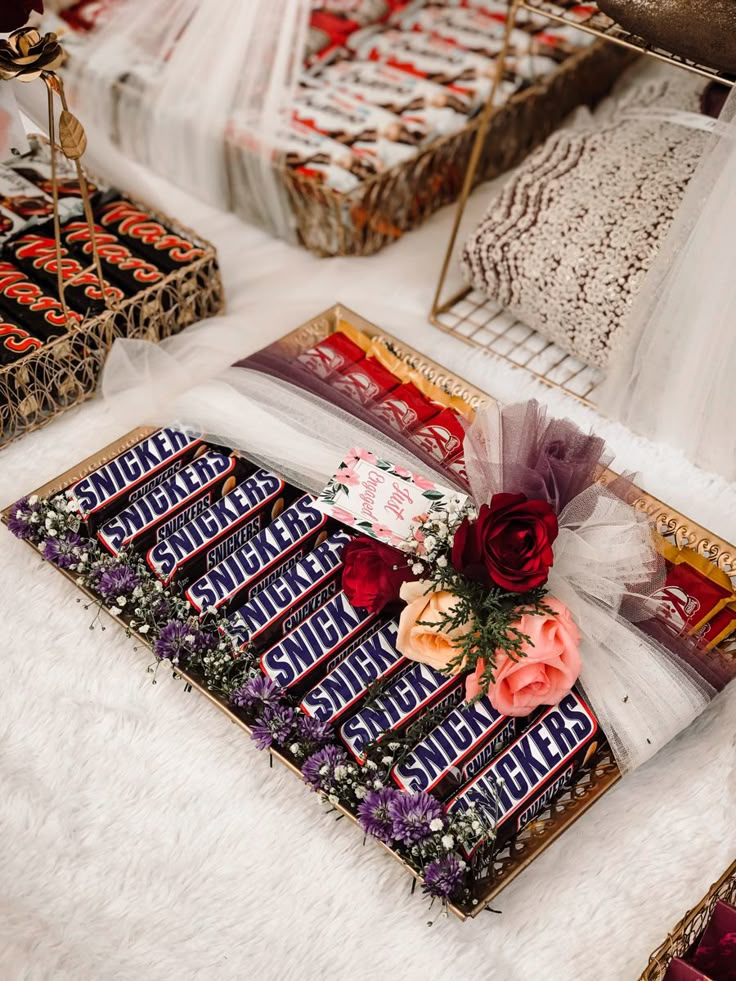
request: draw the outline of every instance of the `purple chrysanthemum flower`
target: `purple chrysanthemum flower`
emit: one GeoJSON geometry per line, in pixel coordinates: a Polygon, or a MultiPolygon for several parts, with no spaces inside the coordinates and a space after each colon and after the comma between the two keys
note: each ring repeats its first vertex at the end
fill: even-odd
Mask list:
{"type": "Polygon", "coordinates": [[[12,534],[21,539],[25,540],[33,537],[34,531],[34,524],[31,520],[31,517],[38,512],[38,506],[30,504],[26,496],[11,506],[8,521],[8,528],[12,534]]]}
{"type": "Polygon", "coordinates": [[[409,845],[426,838],[432,831],[431,825],[434,820],[443,820],[443,810],[439,802],[427,792],[411,793],[398,792],[389,804],[389,811],[393,824],[393,837],[397,840],[409,845]]]}
{"type": "Polygon", "coordinates": [[[345,750],[340,747],[331,744],[319,750],[306,759],[302,767],[302,775],[305,782],[315,791],[330,791],[335,780],[335,771],[337,767],[346,764],[347,756],[345,750]]]}
{"type": "Polygon", "coordinates": [[[234,691],[230,696],[230,703],[238,707],[249,709],[257,705],[264,706],[273,706],[279,703],[283,696],[283,690],[265,675],[259,674],[234,691]]]}
{"type": "Polygon", "coordinates": [[[305,741],[321,746],[331,741],[333,734],[332,728],[329,724],[300,713],[297,723],[299,737],[305,741]]]}
{"type": "Polygon", "coordinates": [[[265,706],[265,708],[252,729],[251,737],[260,750],[265,750],[274,744],[282,746],[293,736],[295,711],[291,708],[283,705],[265,706]]]}
{"type": "Polygon", "coordinates": [[[424,872],[424,891],[431,896],[445,900],[450,899],[456,892],[462,881],[464,873],[464,864],[456,853],[450,853],[429,863],[424,872]]]}
{"type": "Polygon", "coordinates": [[[44,559],[55,564],[62,569],[69,569],[78,563],[83,547],[83,540],[77,533],[67,531],[63,536],[49,537],[46,541],[43,548],[43,555],[44,559]]]}
{"type": "Polygon", "coordinates": [[[140,583],[140,579],[136,572],[126,565],[107,567],[101,571],[97,580],[96,587],[97,592],[107,601],[115,601],[120,595],[128,599],[140,583]]]}
{"type": "Polygon", "coordinates": [[[391,843],[394,837],[393,832],[393,820],[389,812],[389,806],[391,802],[400,792],[389,786],[381,789],[369,791],[363,801],[358,808],[358,818],[360,826],[366,833],[386,843],[391,843]]]}
{"type": "Polygon", "coordinates": [[[162,628],[153,648],[155,656],[161,660],[169,660],[172,664],[177,665],[184,661],[192,652],[196,643],[197,628],[185,622],[173,619],[162,628]]]}

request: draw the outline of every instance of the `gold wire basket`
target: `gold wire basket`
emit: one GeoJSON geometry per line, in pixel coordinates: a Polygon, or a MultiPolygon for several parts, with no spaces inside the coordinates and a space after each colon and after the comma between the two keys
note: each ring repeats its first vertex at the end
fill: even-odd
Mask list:
{"type": "Polygon", "coordinates": [[[713,912],[716,902],[720,900],[732,904],[736,902],[736,860],[718,881],[714,884],[700,903],[686,914],[659,948],[651,955],[647,967],[638,981],[663,981],[671,961],[677,957],[683,957],[701,937],[713,912]]]}
{"type": "MultiPolygon", "coordinates": [[[[478,883],[474,900],[467,905],[450,904],[450,910],[461,920],[477,916],[514,879],[521,873],[620,779],[620,772],[608,748],[604,744],[590,770],[577,775],[569,786],[514,839],[496,853],[486,878],[478,883]]],[[[278,343],[279,351],[290,357],[295,357],[332,333],[344,322],[388,347],[390,351],[448,395],[463,399],[473,410],[489,399],[488,395],[414,349],[381,330],[348,308],[338,304],[283,337],[278,343]]],[[[682,547],[691,547],[736,578],[736,557],[733,547],[641,490],[633,487],[630,504],[647,515],[658,534],[682,547]]],[[[56,494],[107,462],[154,430],[138,428],[33,492],[40,497],[56,494]]],[[[247,734],[250,729],[225,701],[207,689],[198,678],[178,668],[178,674],[247,734]]],[[[718,661],[736,677],[736,653],[715,650],[703,655],[718,661]]],[[[416,871],[390,848],[371,838],[417,880],[422,881],[416,871]]],[[[299,777],[299,771],[287,756],[272,748],[271,755],[299,777]]],[[[151,639],[132,632],[143,646],[151,647],[151,639]]],[[[58,570],[79,588],[74,574],[58,570]]],[[[336,805],[349,820],[355,821],[353,815],[336,805]]],[[[99,600],[91,593],[82,590],[95,604],[99,600]]],[[[602,477],[603,481],[615,475],[608,471],[602,477]]],[[[7,521],[7,509],[2,516],[7,521]]]]}

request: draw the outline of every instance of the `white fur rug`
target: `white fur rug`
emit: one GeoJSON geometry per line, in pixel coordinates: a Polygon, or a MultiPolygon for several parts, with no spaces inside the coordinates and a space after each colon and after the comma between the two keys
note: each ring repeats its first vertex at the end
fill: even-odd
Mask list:
{"type": "MultiPolygon", "coordinates": [[[[430,929],[426,905],[399,867],[344,822],[335,823],[305,788],[249,745],[247,739],[199,696],[187,693],[162,670],[153,686],[146,654],[113,628],[89,630],[91,617],[62,578],[1,529],[0,791],[0,977],[5,981],[189,981],[400,978],[421,981],[482,978],[486,981],[629,981],[639,976],[651,951],[734,857],[736,689],[724,693],[688,731],[600,802],[495,901],[495,909],[466,924],[440,919],[430,929]]],[[[124,181],[213,239],[220,248],[232,316],[209,329],[219,338],[209,368],[227,360],[236,335],[238,352],[246,355],[339,299],[504,399],[538,395],[585,424],[595,421],[617,452],[618,467],[641,470],[644,487],[736,542],[736,488],[693,467],[666,448],[651,445],[431,328],[425,320],[451,216],[446,210],[421,230],[371,260],[319,260],[214,213],[162,185],[126,170],[124,181]]],[[[119,435],[104,405],[89,404],[1,452],[0,500],[4,506],[119,435]]],[[[473,199],[476,215],[488,196],[483,189],[473,199]]]]}

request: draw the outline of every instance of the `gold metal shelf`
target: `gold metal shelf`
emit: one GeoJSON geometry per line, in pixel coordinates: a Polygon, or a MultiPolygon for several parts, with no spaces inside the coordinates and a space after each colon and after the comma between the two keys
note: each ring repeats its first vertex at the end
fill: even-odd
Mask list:
{"type": "Polygon", "coordinates": [[[551,0],[520,0],[519,8],[548,18],[559,23],[572,27],[598,38],[602,38],[649,56],[732,87],[736,82],[736,77],[696,63],[677,55],[651,45],[645,40],[628,32],[618,24],[600,11],[594,3],[580,3],[570,0],[563,2],[551,2],[551,0]]]}

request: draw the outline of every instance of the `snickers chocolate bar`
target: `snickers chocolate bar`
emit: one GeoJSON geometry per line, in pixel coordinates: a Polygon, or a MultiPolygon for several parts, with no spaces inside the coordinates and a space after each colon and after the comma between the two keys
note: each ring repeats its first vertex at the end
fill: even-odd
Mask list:
{"type": "Polygon", "coordinates": [[[347,720],[340,729],[340,737],[348,749],[358,762],[363,762],[365,748],[374,741],[378,741],[388,732],[402,733],[416,720],[419,713],[445,706],[449,709],[464,699],[464,679],[460,676],[448,677],[421,663],[414,663],[403,669],[386,691],[376,699],[369,702],[347,720]]]}
{"type": "Polygon", "coordinates": [[[330,379],[336,374],[358,362],[364,358],[364,351],[342,332],[337,331],[297,357],[297,362],[313,374],[324,380],[330,379]]]}
{"type": "Polygon", "coordinates": [[[340,591],[275,645],[262,654],[260,662],[262,671],[280,687],[289,689],[296,694],[310,689],[328,671],[380,628],[380,622],[377,615],[352,605],[344,592],[340,591]]]}
{"type": "Polygon", "coordinates": [[[77,312],[69,311],[69,320],[65,316],[61,301],[45,292],[21,270],[11,262],[0,260],[0,312],[7,314],[10,318],[19,322],[34,336],[47,341],[66,333],[70,325],[82,323],[82,318],[77,312]]]}
{"type": "MultiPolygon", "coordinates": [[[[448,813],[467,811],[473,804],[483,810],[496,824],[496,844],[500,845],[520,831],[544,811],[570,782],[578,770],[593,757],[600,739],[598,722],[588,706],[578,694],[571,692],[557,705],[544,712],[529,728],[465,785],[445,806],[448,813]]],[[[468,857],[472,856],[480,844],[480,839],[467,850],[468,857]]]]}
{"type": "Polygon", "coordinates": [[[343,551],[352,536],[345,530],[339,529],[282,575],[260,590],[230,617],[228,630],[241,648],[247,644],[259,650],[264,650],[274,644],[330,599],[340,589],[340,578],[343,567],[343,551]]]}
{"type": "Polygon", "coordinates": [[[336,391],[362,406],[368,406],[385,396],[398,386],[398,379],[375,359],[367,357],[362,360],[346,367],[331,378],[331,387],[336,391]]]}
{"type": "Polygon", "coordinates": [[[158,578],[167,583],[174,579],[197,579],[246,543],[281,513],[286,505],[296,499],[300,492],[286,484],[284,480],[269,471],[259,469],[207,509],[151,548],[146,557],[147,563],[158,578]]]}
{"type": "Polygon", "coordinates": [[[371,406],[371,412],[394,430],[401,434],[425,424],[439,413],[439,408],[422,395],[412,383],[405,383],[400,385],[371,406]]]}
{"type": "Polygon", "coordinates": [[[213,450],[209,450],[197,458],[108,520],[97,531],[98,540],[113,556],[130,545],[143,553],[155,543],[163,540],[210,507],[219,496],[229,493],[242,475],[253,469],[241,458],[213,450]]]}
{"type": "Polygon", "coordinates": [[[198,435],[188,431],[165,428],[152,434],[67,489],[66,495],[75,505],[78,514],[93,532],[112,515],[168,479],[185,465],[198,453],[204,452],[206,447],[198,435]]]}
{"type": "Polygon", "coordinates": [[[400,788],[409,792],[429,791],[442,799],[474,776],[514,738],[517,732],[517,719],[502,715],[495,710],[486,696],[474,703],[462,705],[454,709],[398,764],[392,770],[392,777],[400,788]]]}
{"type": "MultiPolygon", "coordinates": [[[[126,296],[132,296],[161,282],[165,277],[164,272],[149,261],[136,254],[113,233],[94,225],[94,241],[104,275],[124,290],[126,296]]],[[[88,265],[94,261],[94,252],[91,231],[86,221],[74,221],[66,224],[61,230],[61,237],[64,244],[72,253],[86,259],[88,265]]]]}
{"type": "Polygon", "coordinates": [[[320,536],[327,536],[329,519],[316,508],[311,495],[304,495],[247,543],[200,578],[187,589],[186,596],[193,607],[200,612],[213,608],[235,609],[250,599],[254,594],[285,573],[308,553],[319,542],[320,536]]]}
{"type": "Polygon", "coordinates": [[[302,699],[300,707],[306,714],[322,722],[334,724],[341,718],[358,702],[363,699],[372,685],[389,677],[408,663],[397,651],[396,646],[398,628],[395,621],[390,621],[365,640],[335,667],[313,688],[302,699]]]}
{"type": "Polygon", "coordinates": [[[106,230],[112,232],[129,245],[133,253],[142,255],[156,266],[167,272],[173,271],[204,257],[205,253],[204,249],[166,227],[154,217],[124,198],[117,198],[95,207],[94,212],[95,221],[106,230]]]}
{"type": "MultiPolygon", "coordinates": [[[[7,243],[6,247],[15,263],[33,279],[37,279],[51,290],[58,290],[57,272],[58,264],[55,238],[46,234],[26,233],[7,243]]],[[[78,259],[70,254],[68,249],[61,247],[61,273],[65,288],[65,297],[69,306],[81,314],[98,313],[105,308],[105,295],[101,289],[97,273],[84,267],[78,259]]],[[[112,302],[119,302],[126,298],[121,289],[103,280],[105,292],[112,302]]]]}
{"type": "Polygon", "coordinates": [[[444,410],[426,422],[413,429],[411,439],[429,455],[440,463],[445,463],[455,458],[462,452],[465,436],[465,431],[459,416],[449,408],[444,410]]]}

